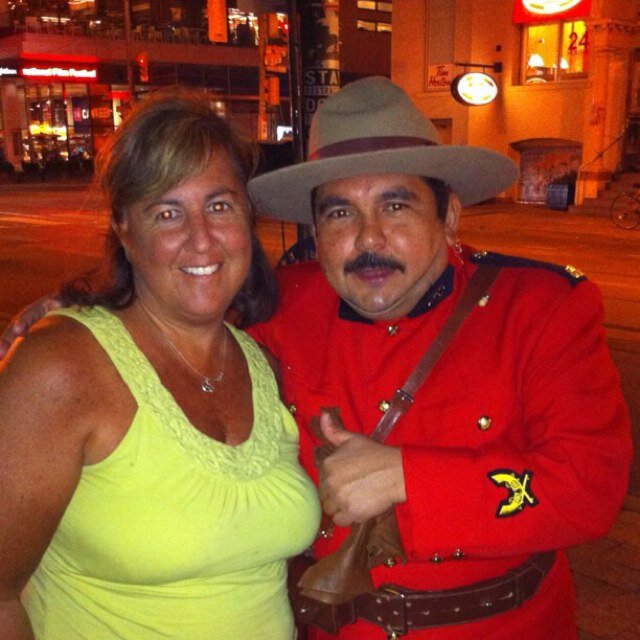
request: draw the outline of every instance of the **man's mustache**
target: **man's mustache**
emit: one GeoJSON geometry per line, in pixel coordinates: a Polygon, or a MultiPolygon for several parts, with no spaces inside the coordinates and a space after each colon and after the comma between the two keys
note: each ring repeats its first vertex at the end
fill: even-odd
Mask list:
{"type": "Polygon", "coordinates": [[[365,269],[374,269],[381,268],[383,269],[398,270],[404,274],[405,269],[404,265],[393,258],[380,256],[372,252],[366,252],[359,255],[354,259],[345,263],[344,272],[349,273],[365,269]]]}

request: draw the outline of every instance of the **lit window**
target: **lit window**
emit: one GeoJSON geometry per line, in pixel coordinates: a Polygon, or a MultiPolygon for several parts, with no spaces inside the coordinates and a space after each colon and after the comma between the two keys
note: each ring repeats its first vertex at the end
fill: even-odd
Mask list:
{"type": "Polygon", "coordinates": [[[379,22],[375,24],[378,32],[391,32],[392,28],[392,27],[390,23],[383,22],[379,22]]]}
{"type": "Polygon", "coordinates": [[[581,21],[563,23],[562,28],[562,38],[561,55],[558,73],[560,77],[565,77],[577,74],[583,74],[588,70],[589,36],[585,23],[581,21]]]}
{"type": "Polygon", "coordinates": [[[588,69],[588,34],[585,23],[581,20],[563,23],[550,23],[525,27],[524,34],[523,62],[524,70],[523,77],[526,84],[553,82],[560,79],[576,77],[582,77],[588,69]]]}
{"type": "Polygon", "coordinates": [[[358,20],[357,23],[357,28],[360,30],[372,31],[376,32],[376,23],[372,21],[362,20],[358,20]]]}
{"type": "Polygon", "coordinates": [[[379,11],[390,12],[392,11],[392,2],[387,1],[387,2],[367,0],[357,0],[357,7],[360,9],[375,11],[375,10],[379,11]]]}

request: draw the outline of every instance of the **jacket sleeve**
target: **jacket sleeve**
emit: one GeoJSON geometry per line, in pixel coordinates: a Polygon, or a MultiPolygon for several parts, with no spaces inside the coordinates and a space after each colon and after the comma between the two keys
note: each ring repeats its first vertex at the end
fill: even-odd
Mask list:
{"type": "MultiPolygon", "coordinates": [[[[447,556],[458,548],[468,557],[497,557],[565,547],[604,535],[613,522],[626,492],[631,453],[629,417],[604,337],[602,305],[597,287],[585,281],[570,289],[555,303],[537,311],[535,322],[527,323],[510,355],[499,360],[507,390],[504,397],[517,406],[501,436],[479,446],[402,446],[407,500],[395,508],[405,552],[410,560],[424,560],[436,554],[447,556]]],[[[449,411],[456,412],[455,402],[449,411]]]]}

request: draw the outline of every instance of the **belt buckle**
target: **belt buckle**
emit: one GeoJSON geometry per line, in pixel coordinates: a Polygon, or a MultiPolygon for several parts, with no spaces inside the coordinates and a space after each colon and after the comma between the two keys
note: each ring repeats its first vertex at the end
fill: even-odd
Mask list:
{"type": "Polygon", "coordinates": [[[401,587],[390,584],[385,584],[376,589],[373,594],[377,608],[379,607],[381,613],[386,613],[386,616],[377,615],[375,623],[382,627],[387,633],[388,640],[394,640],[401,635],[408,634],[407,613],[407,606],[412,606],[406,601],[407,590],[401,587]]]}

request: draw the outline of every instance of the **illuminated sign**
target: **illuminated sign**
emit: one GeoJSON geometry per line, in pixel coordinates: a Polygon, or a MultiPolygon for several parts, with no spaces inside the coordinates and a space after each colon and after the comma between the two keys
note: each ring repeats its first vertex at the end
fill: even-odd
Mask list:
{"type": "Polygon", "coordinates": [[[557,20],[565,20],[585,17],[590,15],[591,5],[591,0],[514,0],[513,22],[517,24],[520,23],[531,23],[549,21],[550,19],[557,20]]]}
{"type": "Polygon", "coordinates": [[[524,8],[533,13],[543,15],[552,15],[569,10],[580,4],[581,0],[523,0],[523,4],[524,8]]]}
{"type": "Polygon", "coordinates": [[[454,78],[451,84],[451,92],[454,98],[459,102],[468,106],[480,106],[488,104],[496,98],[498,92],[498,88],[492,77],[486,74],[478,72],[471,72],[459,75],[454,78]]]}
{"type": "Polygon", "coordinates": [[[17,68],[15,68],[0,66],[0,77],[13,76],[17,76],[18,73],[17,68]]]}
{"type": "Polygon", "coordinates": [[[66,68],[58,67],[30,66],[21,68],[21,75],[26,78],[52,80],[80,80],[86,82],[93,82],[97,80],[97,68],[77,67],[66,68]]]}

